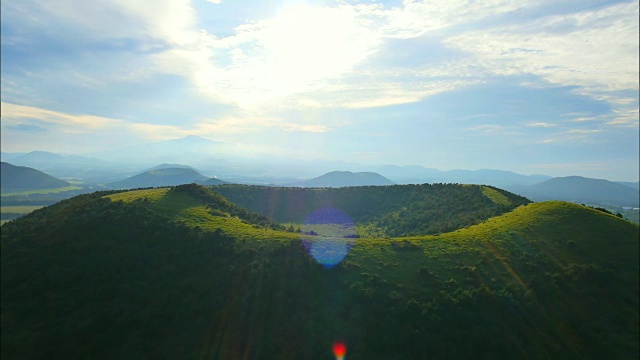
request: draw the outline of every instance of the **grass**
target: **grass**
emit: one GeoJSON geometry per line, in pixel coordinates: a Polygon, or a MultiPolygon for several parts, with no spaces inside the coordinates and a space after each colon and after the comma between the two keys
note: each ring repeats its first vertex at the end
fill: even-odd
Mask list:
{"type": "Polygon", "coordinates": [[[39,194],[53,194],[82,189],[82,187],[74,186],[69,186],[65,187],[46,189],[40,189],[24,191],[6,193],[2,193],[2,196],[19,196],[39,194]]]}
{"type": "Polygon", "coordinates": [[[122,192],[105,196],[113,201],[122,201],[126,203],[136,201],[140,201],[147,200],[153,202],[161,200],[165,194],[169,191],[169,188],[156,188],[158,189],[153,189],[137,190],[122,192]]]}
{"type": "Polygon", "coordinates": [[[512,204],[511,203],[507,197],[496,190],[488,187],[486,186],[482,186],[482,191],[483,195],[490,199],[493,203],[499,205],[509,206],[512,204]]]}
{"type": "Polygon", "coordinates": [[[150,208],[168,217],[179,221],[191,227],[197,227],[207,231],[214,231],[219,230],[243,242],[253,240],[260,242],[270,240],[300,239],[300,234],[272,230],[258,227],[226,214],[213,215],[211,209],[203,204],[202,200],[181,192],[170,191],[170,188],[158,188],[123,192],[105,196],[113,201],[133,202],[138,201],[148,201],[150,208]]]}

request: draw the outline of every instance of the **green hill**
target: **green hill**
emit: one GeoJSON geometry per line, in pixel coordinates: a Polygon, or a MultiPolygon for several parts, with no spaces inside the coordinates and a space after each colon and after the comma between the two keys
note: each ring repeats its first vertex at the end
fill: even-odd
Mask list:
{"type": "MultiPolygon", "coordinates": [[[[255,220],[264,218],[242,210],[208,188],[190,185],[171,188],[85,194],[39,210],[2,226],[1,253],[2,359],[68,358],[181,358],[270,359],[331,358],[331,344],[337,340],[346,343],[348,359],[505,358],[637,359],[638,355],[639,226],[581,205],[560,202],[532,203],[470,227],[437,236],[384,239],[340,239],[278,231],[255,220]],[[338,266],[327,269],[306,251],[314,245],[349,250],[338,266]]],[[[505,200],[493,193],[494,201],[505,200]]]]}
{"type": "Polygon", "coordinates": [[[474,224],[511,210],[530,201],[525,198],[489,186],[444,184],[401,185],[334,188],[295,188],[269,187],[238,185],[217,186],[214,190],[240,206],[265,215],[280,223],[304,223],[309,215],[315,210],[329,207],[336,208],[348,215],[359,227],[360,232],[365,236],[372,233],[378,236],[391,236],[432,234],[446,232],[474,224]]]}
{"type": "Polygon", "coordinates": [[[71,186],[68,182],[54,177],[32,168],[20,166],[16,166],[2,161],[0,171],[0,184],[2,192],[14,192],[60,188],[71,186]]]}

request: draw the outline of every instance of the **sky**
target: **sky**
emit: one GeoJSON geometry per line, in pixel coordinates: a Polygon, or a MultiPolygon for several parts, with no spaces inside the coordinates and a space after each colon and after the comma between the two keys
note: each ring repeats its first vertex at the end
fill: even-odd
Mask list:
{"type": "Polygon", "coordinates": [[[220,143],[220,155],[295,159],[299,161],[322,159],[371,164],[421,165],[442,170],[487,168],[556,176],[578,175],[622,181],[639,181],[639,1],[567,0],[300,1],[232,0],[2,0],[1,5],[1,147],[3,152],[49,151],[59,153],[80,154],[194,135],[220,143]]]}

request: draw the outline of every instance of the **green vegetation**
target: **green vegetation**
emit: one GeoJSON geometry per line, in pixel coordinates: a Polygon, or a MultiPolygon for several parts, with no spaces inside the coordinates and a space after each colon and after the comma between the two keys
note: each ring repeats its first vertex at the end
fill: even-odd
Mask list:
{"type": "Polygon", "coordinates": [[[472,185],[440,184],[424,184],[418,185],[369,186],[337,188],[284,188],[236,185],[223,185],[215,187],[215,191],[238,205],[270,217],[277,222],[303,224],[310,213],[321,208],[334,207],[348,215],[356,225],[369,229],[368,234],[384,234],[390,236],[402,236],[443,233],[478,223],[492,217],[509,211],[520,205],[530,203],[527,199],[493,187],[472,185]]]}
{"type": "MultiPolygon", "coordinates": [[[[276,359],[331,358],[330,344],[338,339],[347,343],[349,359],[506,358],[636,359],[639,354],[639,226],[589,207],[559,201],[523,205],[469,227],[444,234],[401,238],[360,238],[347,240],[348,254],[338,266],[328,269],[317,263],[304,249],[312,241],[330,241],[322,236],[307,236],[273,229],[283,226],[240,208],[207,188],[191,185],[171,188],[85,194],[36,211],[2,226],[1,253],[2,359],[69,358],[226,358],[276,359]]],[[[236,187],[247,191],[246,196],[258,194],[253,187],[236,187]]],[[[335,243],[344,245],[346,240],[332,238],[335,243]]],[[[482,193],[482,187],[464,187],[482,193]]]]}

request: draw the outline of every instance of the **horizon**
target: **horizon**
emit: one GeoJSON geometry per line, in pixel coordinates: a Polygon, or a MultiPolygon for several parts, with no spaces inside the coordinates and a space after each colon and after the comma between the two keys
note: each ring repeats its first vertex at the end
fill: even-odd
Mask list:
{"type": "MultiPolygon", "coordinates": [[[[597,178],[573,174],[561,175],[555,175],[539,173],[525,173],[513,171],[508,169],[496,168],[436,168],[418,164],[378,163],[360,163],[337,160],[310,159],[305,161],[312,162],[339,163],[343,167],[338,167],[334,170],[320,170],[317,175],[311,176],[301,176],[298,178],[309,180],[333,172],[347,172],[358,173],[371,172],[379,174],[382,168],[391,166],[403,168],[410,167],[420,167],[426,170],[433,170],[441,172],[458,171],[469,171],[473,172],[486,171],[497,171],[513,173],[518,175],[531,176],[545,176],[550,178],[575,177],[581,177],[589,179],[604,180],[615,182],[640,182],[640,176],[634,179],[597,178]],[[353,167],[360,168],[364,167],[366,169],[353,169],[353,167]]],[[[17,155],[19,156],[37,152],[63,156],[80,156],[89,159],[96,159],[109,164],[117,165],[118,163],[110,160],[104,160],[94,154],[85,154],[57,153],[41,150],[36,150],[28,152],[1,152],[5,155],[17,155]]],[[[143,167],[167,165],[186,166],[202,173],[209,172],[191,164],[186,158],[184,163],[172,161],[161,163],[150,161],[143,161],[133,164],[125,162],[120,163],[122,165],[137,165],[143,167]]],[[[297,160],[277,158],[278,159],[270,159],[271,164],[283,162],[297,163],[297,160]]],[[[190,137],[198,137],[196,138],[207,140],[198,136],[191,135],[177,139],[171,139],[166,141],[183,140],[190,137]]],[[[2,162],[11,163],[11,159],[2,159],[2,162]]],[[[291,176],[282,176],[282,179],[288,178],[291,176]]],[[[252,160],[244,158],[240,161],[252,160]]],[[[11,164],[15,166],[22,166],[20,165],[11,164]]],[[[243,176],[238,173],[237,176],[243,176]]],[[[212,176],[216,178],[219,176],[212,176]]]]}
{"type": "Polygon", "coordinates": [[[261,160],[330,161],[372,165],[417,165],[444,171],[494,169],[528,175],[571,176],[637,182],[640,169],[639,122],[639,36],[638,1],[579,1],[531,3],[501,0],[488,5],[464,0],[423,2],[409,1],[234,1],[212,0],[182,1],[164,0],[152,2],[123,0],[48,3],[31,0],[1,2],[1,112],[1,150],[9,153],[37,151],[81,155],[193,136],[218,143],[215,156],[261,160]]]}

